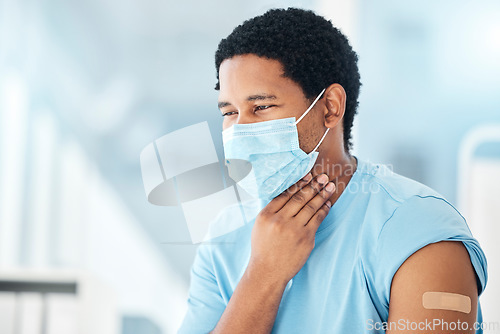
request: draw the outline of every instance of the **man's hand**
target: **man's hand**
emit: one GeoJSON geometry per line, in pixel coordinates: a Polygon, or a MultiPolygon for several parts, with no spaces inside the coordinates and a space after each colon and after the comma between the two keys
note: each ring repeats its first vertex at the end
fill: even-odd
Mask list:
{"type": "Polygon", "coordinates": [[[299,272],[304,265],[315,245],[315,234],[318,228],[328,213],[331,206],[329,199],[335,190],[334,182],[329,182],[326,173],[314,178],[309,174],[303,179],[274,199],[264,208],[256,218],[251,237],[251,257],[247,270],[257,273],[260,278],[272,283],[286,283],[299,272]]]}
{"type": "Polygon", "coordinates": [[[243,276],[237,286],[229,302],[216,327],[211,333],[270,333],[273,327],[281,299],[287,283],[303,267],[315,245],[315,232],[329,211],[331,204],[328,200],[335,189],[334,183],[328,182],[328,178],[324,173],[313,180],[309,174],[293,186],[270,202],[257,217],[252,232],[250,262],[243,276]]]}

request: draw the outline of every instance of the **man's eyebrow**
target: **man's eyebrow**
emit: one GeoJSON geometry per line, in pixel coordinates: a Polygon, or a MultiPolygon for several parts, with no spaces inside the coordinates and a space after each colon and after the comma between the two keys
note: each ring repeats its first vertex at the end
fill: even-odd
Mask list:
{"type": "Polygon", "coordinates": [[[257,95],[252,95],[247,98],[247,101],[267,100],[274,100],[278,98],[274,95],[260,94],[255,94],[257,95]]]}
{"type": "MultiPolygon", "coordinates": [[[[249,101],[254,101],[271,100],[275,100],[278,98],[274,95],[264,94],[256,94],[254,95],[248,96],[246,100],[249,101]]],[[[219,101],[221,102],[218,102],[218,108],[220,109],[231,105],[231,103],[223,101],[219,101]]]]}
{"type": "Polygon", "coordinates": [[[232,105],[228,102],[222,101],[220,102],[218,102],[218,108],[220,109],[224,107],[232,105]]]}

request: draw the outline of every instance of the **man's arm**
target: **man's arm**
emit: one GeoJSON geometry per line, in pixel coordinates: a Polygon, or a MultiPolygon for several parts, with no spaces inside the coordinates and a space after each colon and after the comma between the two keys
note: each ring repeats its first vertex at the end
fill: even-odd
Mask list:
{"type": "Polygon", "coordinates": [[[393,334],[398,333],[475,333],[472,326],[476,320],[478,296],[476,277],[468,252],[462,242],[456,241],[444,241],[428,245],[416,252],[403,263],[394,276],[391,286],[388,325],[393,324],[393,327],[388,327],[387,333],[393,334]],[[434,302],[423,305],[423,295],[427,292],[438,292],[433,296],[438,296],[442,292],[455,294],[460,296],[444,295],[442,299],[434,298],[434,302]],[[467,303],[470,299],[470,310],[457,310],[462,303],[467,303]]]}
{"type": "Polygon", "coordinates": [[[258,269],[254,271],[248,267],[236,288],[216,328],[210,333],[269,333],[273,326],[284,290],[286,286],[286,282],[274,281],[265,281],[265,275],[259,274],[258,269]]]}
{"type": "Polygon", "coordinates": [[[331,204],[328,200],[335,189],[333,182],[328,183],[328,177],[324,174],[313,180],[311,176],[305,178],[271,201],[258,215],[252,230],[251,245],[251,255],[248,267],[229,301],[227,306],[216,327],[211,333],[270,333],[273,327],[283,292],[289,280],[297,274],[306,262],[315,244],[315,234],[319,226],[329,211],[331,204]]]}

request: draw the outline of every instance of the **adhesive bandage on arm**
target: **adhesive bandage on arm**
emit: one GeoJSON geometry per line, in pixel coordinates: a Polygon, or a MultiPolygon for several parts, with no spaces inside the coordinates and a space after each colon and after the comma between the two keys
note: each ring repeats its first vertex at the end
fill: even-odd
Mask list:
{"type": "Polygon", "coordinates": [[[464,295],[446,292],[426,292],[423,294],[422,301],[423,307],[427,309],[439,309],[446,310],[457,311],[469,314],[471,310],[471,298],[464,295]]]}

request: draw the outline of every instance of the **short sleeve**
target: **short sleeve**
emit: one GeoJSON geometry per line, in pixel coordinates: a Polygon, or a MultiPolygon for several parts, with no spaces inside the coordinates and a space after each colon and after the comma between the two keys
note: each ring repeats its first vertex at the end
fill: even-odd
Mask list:
{"type": "Polygon", "coordinates": [[[393,277],[405,260],[418,250],[429,244],[441,241],[461,241],[467,250],[478,279],[478,293],[481,294],[485,287],[487,279],[487,264],[485,256],[478,242],[473,236],[465,220],[452,205],[442,198],[431,196],[424,197],[418,196],[413,196],[400,205],[389,219],[385,222],[380,231],[375,248],[373,273],[377,290],[378,298],[387,308],[389,304],[390,290],[393,277]]]}
{"type": "Polygon", "coordinates": [[[203,244],[198,247],[194,262],[191,268],[190,275],[191,280],[190,285],[188,299],[188,309],[181,326],[178,331],[178,334],[194,334],[209,333],[216,325],[225,309],[226,305],[220,293],[217,282],[212,270],[213,266],[210,254],[210,244],[203,244]]]}

